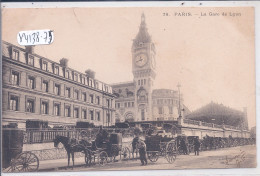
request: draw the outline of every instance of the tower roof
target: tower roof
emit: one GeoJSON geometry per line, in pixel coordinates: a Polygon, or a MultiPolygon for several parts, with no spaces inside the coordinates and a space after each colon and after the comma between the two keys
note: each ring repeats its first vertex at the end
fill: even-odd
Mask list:
{"type": "Polygon", "coordinates": [[[139,31],[136,37],[133,42],[133,45],[137,46],[138,45],[140,44],[138,43],[146,43],[151,42],[151,36],[149,35],[146,25],[144,12],[141,17],[141,23],[139,29],[139,31]]]}

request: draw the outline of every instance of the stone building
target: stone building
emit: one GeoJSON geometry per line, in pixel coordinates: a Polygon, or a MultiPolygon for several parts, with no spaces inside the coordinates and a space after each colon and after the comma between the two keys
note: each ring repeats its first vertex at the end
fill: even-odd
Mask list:
{"type": "Polygon", "coordinates": [[[6,42],[2,42],[2,69],[2,81],[3,85],[2,100],[2,119],[3,125],[12,122],[18,123],[18,126],[24,128],[26,119],[38,119],[48,121],[50,125],[74,125],[78,121],[85,121],[93,123],[96,125],[104,125],[106,126],[113,125],[115,120],[115,103],[114,96],[112,92],[112,87],[100,81],[95,79],[95,74],[92,70],[87,70],[86,73],[81,73],[68,67],[68,60],[64,58],[60,60],[59,64],[36,54],[32,46],[27,47],[24,49],[6,42]]]}
{"type": "Polygon", "coordinates": [[[125,121],[150,121],[173,120],[177,120],[179,113],[182,109],[186,108],[183,104],[183,100],[182,95],[179,99],[178,91],[165,89],[153,89],[154,81],[156,77],[156,51],[155,46],[148,32],[146,25],[144,13],[141,17],[141,22],[138,33],[133,41],[132,48],[132,65],[133,81],[129,82],[120,83],[112,84],[114,94],[116,97],[116,113],[115,115],[116,121],[124,122],[125,121]]]}

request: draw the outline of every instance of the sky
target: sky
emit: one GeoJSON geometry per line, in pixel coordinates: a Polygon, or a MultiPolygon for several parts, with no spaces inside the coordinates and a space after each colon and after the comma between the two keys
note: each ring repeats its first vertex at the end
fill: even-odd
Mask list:
{"type": "Polygon", "coordinates": [[[132,56],[131,52],[132,42],[138,32],[142,13],[145,14],[148,31],[151,36],[156,48],[156,68],[157,75],[154,85],[154,89],[164,88],[177,90],[177,84],[180,83],[185,105],[192,111],[197,109],[211,102],[211,101],[240,110],[244,107],[248,108],[249,127],[255,126],[255,57],[254,34],[254,13],[253,8],[184,8],[164,7],[134,8],[130,7],[104,8],[55,8],[45,9],[41,8],[29,9],[2,9],[2,38],[6,41],[18,45],[16,37],[19,31],[46,29],[54,30],[54,42],[49,45],[39,45],[35,47],[35,53],[57,62],[62,58],[68,58],[70,67],[83,73],[88,69],[94,70],[98,80],[108,83],[124,82],[133,80],[132,69],[132,56]],[[235,17],[230,16],[229,12],[241,15],[235,17]],[[210,13],[219,13],[219,16],[209,16],[210,13]],[[185,16],[178,16],[181,12],[185,12],[185,16]],[[222,16],[223,11],[228,16],[222,16]],[[206,12],[207,16],[200,16],[206,12]],[[187,16],[189,12],[193,16],[187,16]],[[163,15],[168,12],[168,16],[163,15]]]}

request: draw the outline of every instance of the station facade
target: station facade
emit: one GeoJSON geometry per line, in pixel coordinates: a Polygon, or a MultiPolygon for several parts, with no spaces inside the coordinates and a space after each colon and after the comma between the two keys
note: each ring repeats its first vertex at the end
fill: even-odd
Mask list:
{"type": "Polygon", "coordinates": [[[95,79],[95,73],[89,69],[86,73],[81,73],[68,67],[68,59],[63,58],[57,63],[44,57],[38,55],[34,52],[34,48],[31,46],[25,48],[21,48],[6,42],[2,42],[3,55],[2,60],[2,81],[3,85],[2,100],[2,119],[3,125],[14,122],[14,123],[18,123],[18,127],[25,128],[25,120],[35,119],[48,121],[50,125],[75,125],[77,121],[84,121],[93,123],[96,125],[100,125],[109,126],[114,124],[115,120],[115,101],[111,86],[107,84],[95,79]]]}
{"type": "Polygon", "coordinates": [[[120,122],[129,121],[129,122],[136,121],[160,121],[167,120],[176,121],[179,116],[180,112],[188,113],[188,109],[183,105],[183,99],[181,94],[179,98],[179,92],[175,90],[165,89],[155,89],[153,88],[156,75],[156,49],[147,28],[144,13],[141,17],[141,22],[138,33],[133,41],[131,52],[132,52],[132,65],[133,81],[121,83],[112,84],[114,94],[116,97],[115,103],[116,111],[115,115],[116,121],[120,122]]]}

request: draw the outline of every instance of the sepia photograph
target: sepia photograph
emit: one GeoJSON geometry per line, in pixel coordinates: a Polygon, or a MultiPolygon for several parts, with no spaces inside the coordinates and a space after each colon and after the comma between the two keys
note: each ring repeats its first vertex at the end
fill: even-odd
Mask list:
{"type": "Polygon", "coordinates": [[[66,8],[2,8],[2,150],[2,173],[47,172],[107,171],[153,170],[216,169],[249,168],[257,168],[256,130],[255,11],[254,7],[82,7],[66,8]]]}

